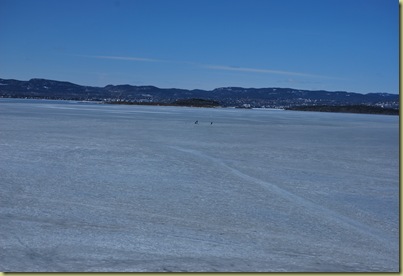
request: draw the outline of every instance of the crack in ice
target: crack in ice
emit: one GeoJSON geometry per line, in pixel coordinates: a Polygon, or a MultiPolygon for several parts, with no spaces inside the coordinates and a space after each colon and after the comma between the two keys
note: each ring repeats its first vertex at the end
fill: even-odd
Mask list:
{"type": "Polygon", "coordinates": [[[249,182],[255,183],[268,190],[275,193],[285,199],[304,208],[310,212],[320,216],[329,221],[335,221],[339,224],[344,225],[347,229],[351,228],[360,233],[369,236],[378,240],[385,246],[386,242],[389,249],[395,247],[395,243],[386,238],[377,230],[369,228],[367,225],[363,224],[334,211],[318,205],[312,202],[277,186],[277,185],[259,179],[246,174],[236,169],[231,167],[221,160],[217,158],[208,155],[196,150],[174,146],[170,146],[170,148],[197,156],[204,159],[211,161],[230,171],[235,175],[249,182]]]}

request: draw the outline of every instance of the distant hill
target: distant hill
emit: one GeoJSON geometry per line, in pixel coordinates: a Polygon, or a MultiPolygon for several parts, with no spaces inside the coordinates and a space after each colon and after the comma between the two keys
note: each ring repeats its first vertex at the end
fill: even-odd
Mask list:
{"type": "Polygon", "coordinates": [[[153,86],[109,85],[103,87],[83,86],[68,82],[43,79],[32,79],[28,81],[23,81],[8,79],[0,79],[0,97],[23,98],[63,99],[72,100],[92,100],[112,102],[157,103],[173,104],[176,100],[197,99],[203,99],[217,102],[222,106],[230,106],[241,107],[245,105],[252,107],[288,108],[295,106],[314,106],[325,105],[330,106],[353,105],[364,105],[398,109],[399,107],[399,95],[395,94],[381,93],[374,93],[364,94],[340,91],[332,92],[322,90],[318,91],[304,90],[288,88],[257,88],[225,87],[212,90],[191,90],[171,88],[160,88],[153,86]]]}

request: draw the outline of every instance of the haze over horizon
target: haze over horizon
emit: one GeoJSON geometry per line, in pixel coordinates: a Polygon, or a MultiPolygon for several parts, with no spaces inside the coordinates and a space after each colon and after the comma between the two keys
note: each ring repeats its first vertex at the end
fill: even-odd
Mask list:
{"type": "Polygon", "coordinates": [[[307,90],[345,91],[365,94],[374,92],[399,93],[398,38],[399,2],[390,0],[327,0],[290,1],[270,0],[190,0],[132,0],[96,1],[0,0],[0,34],[3,41],[0,45],[0,78],[24,80],[39,78],[66,81],[82,85],[103,87],[109,84],[151,85],[163,88],[174,88],[211,90],[219,87],[236,86],[248,88],[283,87],[307,90]]]}

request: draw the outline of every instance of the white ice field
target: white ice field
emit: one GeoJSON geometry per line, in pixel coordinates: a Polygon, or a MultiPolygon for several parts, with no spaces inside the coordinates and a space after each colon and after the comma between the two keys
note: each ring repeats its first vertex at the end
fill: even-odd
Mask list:
{"type": "Polygon", "coordinates": [[[324,272],[377,271],[390,272],[399,270],[399,116],[321,113],[274,110],[208,109],[201,108],[110,105],[56,101],[0,99],[0,271],[91,271],[153,271],[253,271],[324,272]]]}

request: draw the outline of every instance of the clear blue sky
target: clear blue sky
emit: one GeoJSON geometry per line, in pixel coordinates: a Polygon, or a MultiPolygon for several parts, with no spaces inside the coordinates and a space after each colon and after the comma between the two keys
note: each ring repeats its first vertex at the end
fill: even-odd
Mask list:
{"type": "Polygon", "coordinates": [[[398,58],[399,4],[396,0],[188,0],[0,0],[0,78],[26,80],[33,78],[43,78],[68,81],[83,85],[102,86],[109,84],[153,85],[166,88],[209,89],[226,86],[259,87],[287,87],[303,89],[358,92],[362,93],[379,92],[398,93],[399,68],[398,58]]]}

